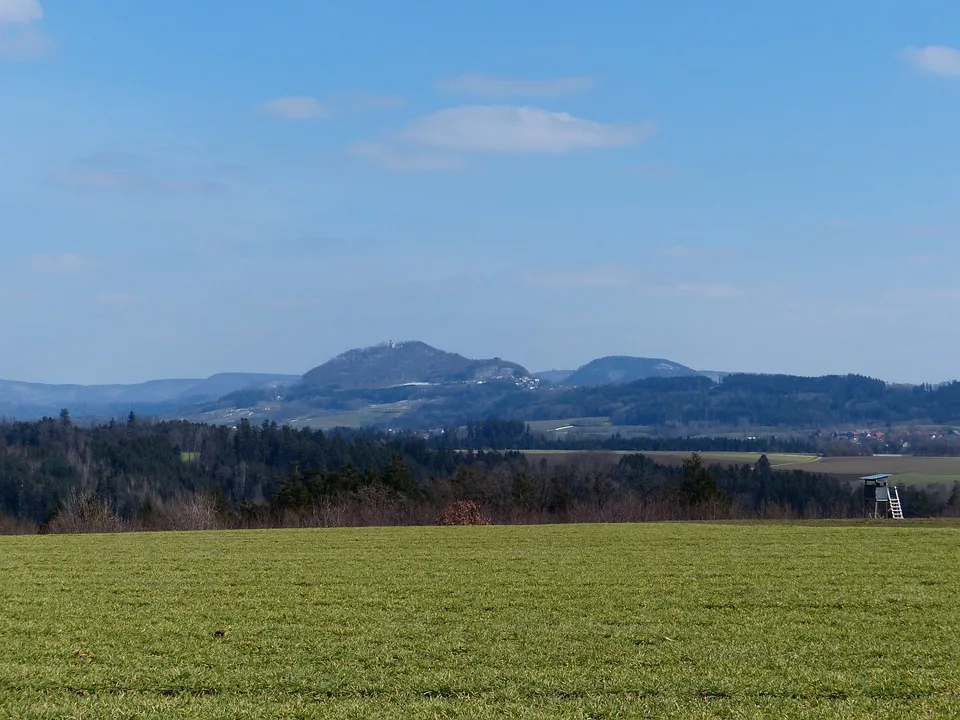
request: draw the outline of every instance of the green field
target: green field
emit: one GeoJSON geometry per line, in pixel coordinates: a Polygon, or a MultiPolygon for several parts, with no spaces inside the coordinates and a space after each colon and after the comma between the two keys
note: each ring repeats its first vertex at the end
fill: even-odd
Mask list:
{"type": "Polygon", "coordinates": [[[7,718],[481,718],[786,717],[795,718],[960,717],[960,616],[956,604],[960,526],[889,522],[882,524],[569,526],[285,531],[0,538],[0,717],[7,718]]]}
{"type": "Polygon", "coordinates": [[[544,433],[550,439],[567,439],[605,438],[610,437],[614,431],[624,437],[633,437],[646,434],[653,430],[649,426],[613,425],[609,417],[579,417],[554,420],[528,421],[527,425],[533,433],[544,433]]]}

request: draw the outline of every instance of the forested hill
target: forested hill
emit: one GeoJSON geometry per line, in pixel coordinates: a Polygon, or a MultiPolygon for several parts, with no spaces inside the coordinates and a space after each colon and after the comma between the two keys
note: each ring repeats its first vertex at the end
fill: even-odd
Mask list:
{"type": "Polygon", "coordinates": [[[498,359],[475,360],[453,353],[443,351],[419,341],[391,342],[367,348],[352,350],[342,354],[305,374],[304,384],[311,387],[366,388],[383,388],[416,383],[439,384],[482,380],[490,378],[503,379],[529,376],[528,371],[520,365],[498,359]]]}
{"type": "Polygon", "coordinates": [[[700,375],[698,371],[666,359],[623,356],[610,356],[593,360],[560,381],[562,385],[587,387],[616,384],[625,384],[648,378],[683,377],[700,375]]]}
{"type": "Polygon", "coordinates": [[[609,417],[614,425],[640,425],[658,428],[689,425],[736,427],[774,427],[819,428],[848,424],[925,423],[947,424],[960,422],[960,381],[937,386],[925,385],[913,386],[891,385],[880,380],[854,375],[811,378],[780,375],[731,374],[718,383],[704,377],[652,378],[625,385],[518,394],[505,397],[486,412],[491,416],[530,420],[572,417],[609,417]]]}

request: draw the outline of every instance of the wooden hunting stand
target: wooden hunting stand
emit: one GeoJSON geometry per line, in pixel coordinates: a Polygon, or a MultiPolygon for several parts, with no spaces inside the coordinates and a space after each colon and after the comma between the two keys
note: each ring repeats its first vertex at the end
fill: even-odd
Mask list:
{"type": "Polygon", "coordinates": [[[897,487],[887,484],[891,474],[877,474],[862,477],[864,484],[864,493],[868,516],[875,518],[889,518],[902,520],[904,517],[897,487]]]}

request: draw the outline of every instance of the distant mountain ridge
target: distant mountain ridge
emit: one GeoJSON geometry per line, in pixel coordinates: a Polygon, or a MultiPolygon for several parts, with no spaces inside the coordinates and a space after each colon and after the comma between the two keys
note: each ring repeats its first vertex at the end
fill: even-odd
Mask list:
{"type": "Polygon", "coordinates": [[[626,384],[650,378],[683,377],[699,376],[705,374],[686,366],[666,359],[625,356],[608,356],[593,360],[580,368],[562,380],[561,384],[565,386],[590,387],[605,385],[626,384]]]}
{"type": "Polygon", "coordinates": [[[55,415],[61,408],[68,408],[76,413],[91,412],[95,414],[108,409],[172,404],[184,404],[214,400],[236,391],[254,388],[280,387],[297,383],[301,379],[295,375],[243,373],[220,373],[204,379],[165,379],[125,385],[79,385],[73,384],[59,385],[0,380],[0,414],[18,417],[33,417],[46,414],[55,415]]]}
{"type": "Polygon", "coordinates": [[[344,389],[383,388],[414,384],[440,384],[501,379],[515,379],[529,376],[529,372],[521,365],[496,358],[474,360],[455,353],[446,352],[419,341],[389,342],[370,347],[350,350],[307,372],[303,378],[305,385],[312,387],[335,387],[344,389]]]}
{"type": "Polygon", "coordinates": [[[933,386],[899,386],[856,375],[813,377],[699,371],[668,359],[621,356],[601,357],[570,373],[559,370],[532,375],[521,365],[498,358],[473,359],[412,340],[347,351],[301,375],[224,373],[204,379],[160,380],[132,385],[80,386],[0,381],[0,418],[35,419],[55,416],[65,407],[75,419],[94,420],[119,419],[134,411],[141,418],[195,421],[237,427],[244,423],[274,422],[310,428],[363,427],[433,431],[491,418],[531,422],[590,418],[600,423],[597,428],[646,428],[642,432],[742,432],[745,427],[813,430],[848,423],[862,425],[907,422],[923,425],[960,422],[960,382],[933,386]]]}

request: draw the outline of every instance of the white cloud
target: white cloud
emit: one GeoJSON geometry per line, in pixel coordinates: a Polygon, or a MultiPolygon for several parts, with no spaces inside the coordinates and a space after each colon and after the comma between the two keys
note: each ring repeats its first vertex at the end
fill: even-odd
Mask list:
{"type": "Polygon", "coordinates": [[[84,272],[95,267],[96,263],[91,259],[75,253],[64,253],[60,254],[40,254],[27,258],[24,262],[25,267],[30,271],[38,274],[51,275],[68,275],[84,272]]]}
{"type": "Polygon", "coordinates": [[[939,46],[935,45],[920,48],[912,47],[906,48],[903,52],[904,56],[915,68],[926,73],[945,76],[960,77],[960,51],[948,46],[939,46]]]}
{"type": "Polygon", "coordinates": [[[269,101],[260,106],[259,111],[265,114],[284,119],[295,120],[313,119],[326,117],[331,113],[328,105],[313,97],[301,96],[279,98],[269,101]]]}
{"type": "Polygon", "coordinates": [[[385,110],[394,109],[402,106],[407,102],[403,96],[396,94],[385,94],[356,91],[332,93],[321,99],[310,96],[295,96],[279,98],[264,103],[257,108],[259,113],[290,120],[307,120],[328,117],[334,114],[346,111],[385,110]]]}
{"type": "Polygon", "coordinates": [[[446,93],[472,95],[490,98],[517,97],[554,97],[588,90],[595,86],[594,78],[583,76],[568,76],[537,80],[509,79],[491,75],[474,73],[439,79],[435,85],[438,90],[446,93]]]}
{"type": "Polygon", "coordinates": [[[426,152],[406,152],[400,151],[386,144],[370,141],[362,141],[351,145],[345,150],[352,156],[366,159],[382,168],[392,172],[407,173],[430,172],[461,172],[466,170],[466,161],[460,156],[448,153],[426,152]]]}
{"type": "Polygon", "coordinates": [[[0,0],[0,24],[27,24],[41,21],[44,15],[42,6],[38,0],[0,0]]]}
{"type": "Polygon", "coordinates": [[[535,107],[495,106],[474,105],[456,107],[443,110],[415,121],[397,136],[405,142],[451,151],[493,152],[500,153],[561,153],[579,149],[628,146],[641,143],[656,131],[656,124],[652,122],[636,124],[607,124],[578,118],[564,112],[553,112],[535,107]]]}
{"type": "Polygon", "coordinates": [[[43,9],[38,0],[0,0],[0,60],[26,61],[38,59],[46,55],[52,47],[51,39],[42,32],[26,26],[42,21],[44,15],[43,9]]]}

